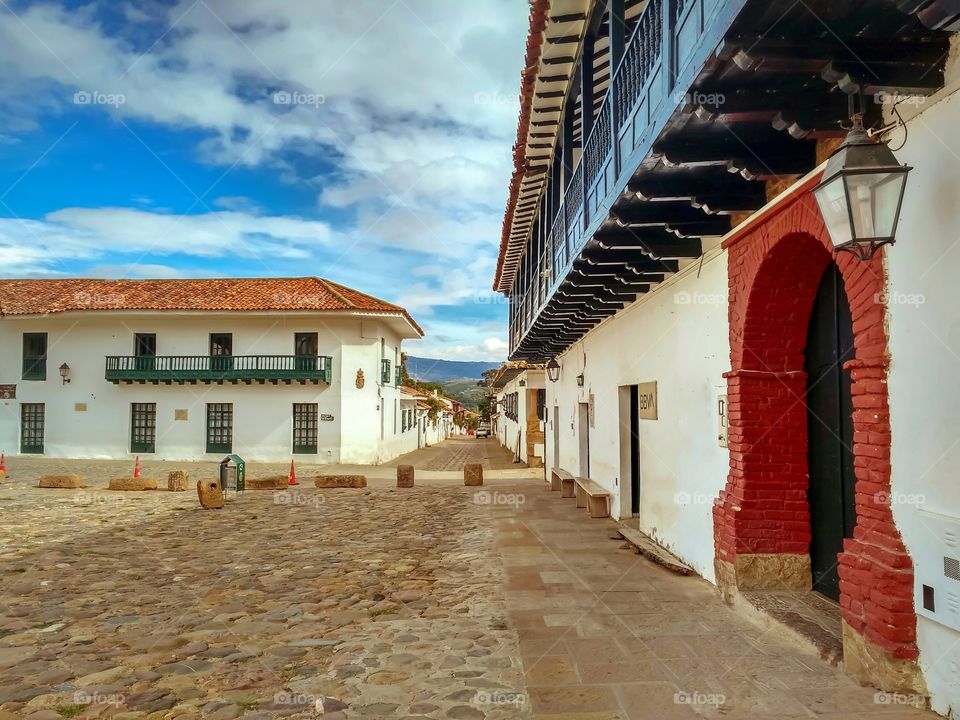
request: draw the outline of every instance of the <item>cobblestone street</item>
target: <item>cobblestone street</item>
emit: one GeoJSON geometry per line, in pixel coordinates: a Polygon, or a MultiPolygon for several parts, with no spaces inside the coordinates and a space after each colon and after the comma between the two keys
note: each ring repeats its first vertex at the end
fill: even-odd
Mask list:
{"type": "Polygon", "coordinates": [[[621,720],[698,717],[763,718],[918,718],[928,716],[857,686],[840,671],[739,617],[703,579],[675,576],[609,540],[611,522],[591,519],[540,481],[478,489],[455,485],[320,491],[306,484],[283,492],[253,491],[229,499],[223,511],[201,511],[193,493],[105,491],[97,484],[85,490],[41,490],[16,477],[0,486],[2,582],[0,601],[0,720],[114,717],[170,720],[293,717],[366,718],[621,720]]]}

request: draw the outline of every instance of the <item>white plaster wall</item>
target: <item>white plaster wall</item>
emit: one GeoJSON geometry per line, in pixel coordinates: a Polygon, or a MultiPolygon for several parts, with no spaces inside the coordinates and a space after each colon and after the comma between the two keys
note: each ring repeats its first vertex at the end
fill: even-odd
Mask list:
{"type": "Polygon", "coordinates": [[[0,321],[0,383],[17,385],[17,400],[0,401],[0,449],[14,455],[19,451],[20,402],[46,403],[45,455],[51,457],[128,458],[131,402],[157,403],[157,459],[215,459],[205,452],[206,402],[231,402],[234,406],[233,452],[253,461],[286,461],[292,456],[292,404],[317,402],[319,413],[333,415],[334,421],[318,423],[318,455],[298,455],[304,462],[341,462],[374,463],[388,459],[399,448],[394,439],[392,414],[381,439],[379,402],[392,411],[396,387],[379,385],[380,340],[363,337],[378,331],[398,348],[401,339],[387,324],[364,320],[364,333],[358,320],[292,316],[136,314],[75,313],[41,318],[5,318],[0,321]],[[105,355],[132,355],[135,332],[157,333],[157,355],[207,355],[210,332],[232,332],[234,355],[293,354],[295,332],[318,332],[320,354],[333,356],[333,377],[330,385],[277,384],[115,385],[104,380],[105,355]],[[22,332],[48,332],[47,381],[21,380],[22,332]],[[70,384],[62,385],[57,368],[65,361],[72,369],[70,384]],[[363,390],[356,389],[356,370],[363,367],[367,380],[363,390]],[[174,420],[176,409],[187,409],[187,421],[174,420]],[[86,403],[86,412],[75,411],[76,403],[86,403]]]}
{"type": "MultiPolygon", "coordinates": [[[[921,113],[908,121],[910,135],[905,146],[896,153],[899,160],[915,167],[909,176],[896,245],[887,251],[890,355],[889,391],[892,432],[892,494],[894,518],[914,561],[918,589],[926,577],[957,585],[956,581],[942,580],[944,548],[918,509],[924,508],[955,517],[960,531],[960,484],[956,475],[960,462],[960,306],[956,281],[960,273],[960,137],[956,134],[960,115],[960,96],[954,94],[937,102],[931,101],[916,108],[921,113]]],[[[932,698],[933,709],[945,715],[953,707],[953,717],[960,717],[960,633],[921,615],[917,620],[920,660],[932,698]]],[[[942,609],[946,599],[940,593],[936,600],[942,609]]]]}
{"type": "MultiPolygon", "coordinates": [[[[559,358],[562,368],[558,383],[546,382],[548,415],[545,459],[549,471],[554,461],[553,423],[559,423],[559,466],[577,475],[580,471],[578,403],[587,403],[592,392],[595,404],[595,427],[590,429],[590,477],[612,493],[612,516],[629,518],[629,465],[625,476],[621,474],[621,414],[620,387],[651,381],[658,381],[659,420],[640,420],[641,464],[640,528],[692,566],[701,576],[714,581],[714,551],[712,503],[725,483],[728,467],[728,451],[717,443],[717,395],[725,391],[723,373],[729,369],[726,254],[713,251],[697,275],[697,265],[688,268],[595,329],[559,358]],[[584,373],[584,387],[577,387],[576,376],[584,373]]],[[[629,413],[625,430],[629,439],[629,413]]]]}

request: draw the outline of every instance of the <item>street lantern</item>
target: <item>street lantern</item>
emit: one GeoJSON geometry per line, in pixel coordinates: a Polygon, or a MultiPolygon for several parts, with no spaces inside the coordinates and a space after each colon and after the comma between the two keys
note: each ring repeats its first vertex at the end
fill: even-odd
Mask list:
{"type": "Polygon", "coordinates": [[[67,363],[63,363],[59,368],[59,372],[62,379],[62,384],[66,384],[70,383],[70,375],[71,369],[67,363]]]}
{"type": "Polygon", "coordinates": [[[558,381],[561,367],[556,358],[553,358],[547,362],[546,368],[549,380],[554,383],[558,381]]]}
{"type": "Polygon", "coordinates": [[[898,163],[893,153],[886,144],[871,137],[863,127],[861,115],[854,115],[854,125],[841,145],[828,160],[820,183],[813,191],[835,250],[851,252],[861,260],[869,260],[881,245],[894,244],[907,175],[912,168],[898,163]]]}

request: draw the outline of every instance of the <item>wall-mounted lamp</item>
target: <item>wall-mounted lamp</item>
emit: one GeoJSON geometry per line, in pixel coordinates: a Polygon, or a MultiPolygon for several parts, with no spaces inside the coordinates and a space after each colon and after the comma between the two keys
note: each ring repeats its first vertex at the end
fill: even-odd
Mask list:
{"type": "Polygon", "coordinates": [[[71,382],[70,375],[71,369],[67,363],[63,363],[59,368],[59,372],[62,379],[62,384],[67,384],[71,382]]]}
{"type": "Polygon", "coordinates": [[[583,387],[584,385],[584,374],[580,374],[576,376],[577,386],[579,387],[583,387]]]}
{"type": "Polygon", "coordinates": [[[853,114],[853,126],[842,144],[830,158],[824,170],[821,182],[813,191],[835,250],[850,252],[861,260],[870,260],[881,245],[894,244],[907,175],[912,168],[898,163],[893,153],[885,143],[873,138],[863,125],[862,114],[853,114]]]}
{"type": "Polygon", "coordinates": [[[558,381],[561,368],[559,363],[555,358],[553,358],[547,363],[546,368],[549,380],[554,383],[558,381]]]}

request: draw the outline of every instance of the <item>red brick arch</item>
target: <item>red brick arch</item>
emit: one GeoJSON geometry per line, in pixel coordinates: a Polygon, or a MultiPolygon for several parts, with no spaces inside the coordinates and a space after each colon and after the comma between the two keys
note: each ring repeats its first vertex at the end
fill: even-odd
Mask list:
{"type": "Polygon", "coordinates": [[[842,616],[848,626],[897,660],[914,660],[917,656],[912,563],[895,526],[889,501],[890,481],[890,429],[886,379],[888,366],[882,253],[865,263],[846,253],[835,257],[819,211],[807,187],[728,240],[729,308],[731,359],[728,386],[730,472],[714,508],[717,578],[724,591],[785,585],[802,590],[804,559],[809,578],[810,515],[807,500],[808,475],[804,356],[810,313],[823,272],[834,258],[842,276],[852,312],[856,358],[846,364],[852,378],[857,523],[853,538],[846,540],[839,564],[842,616]]]}

